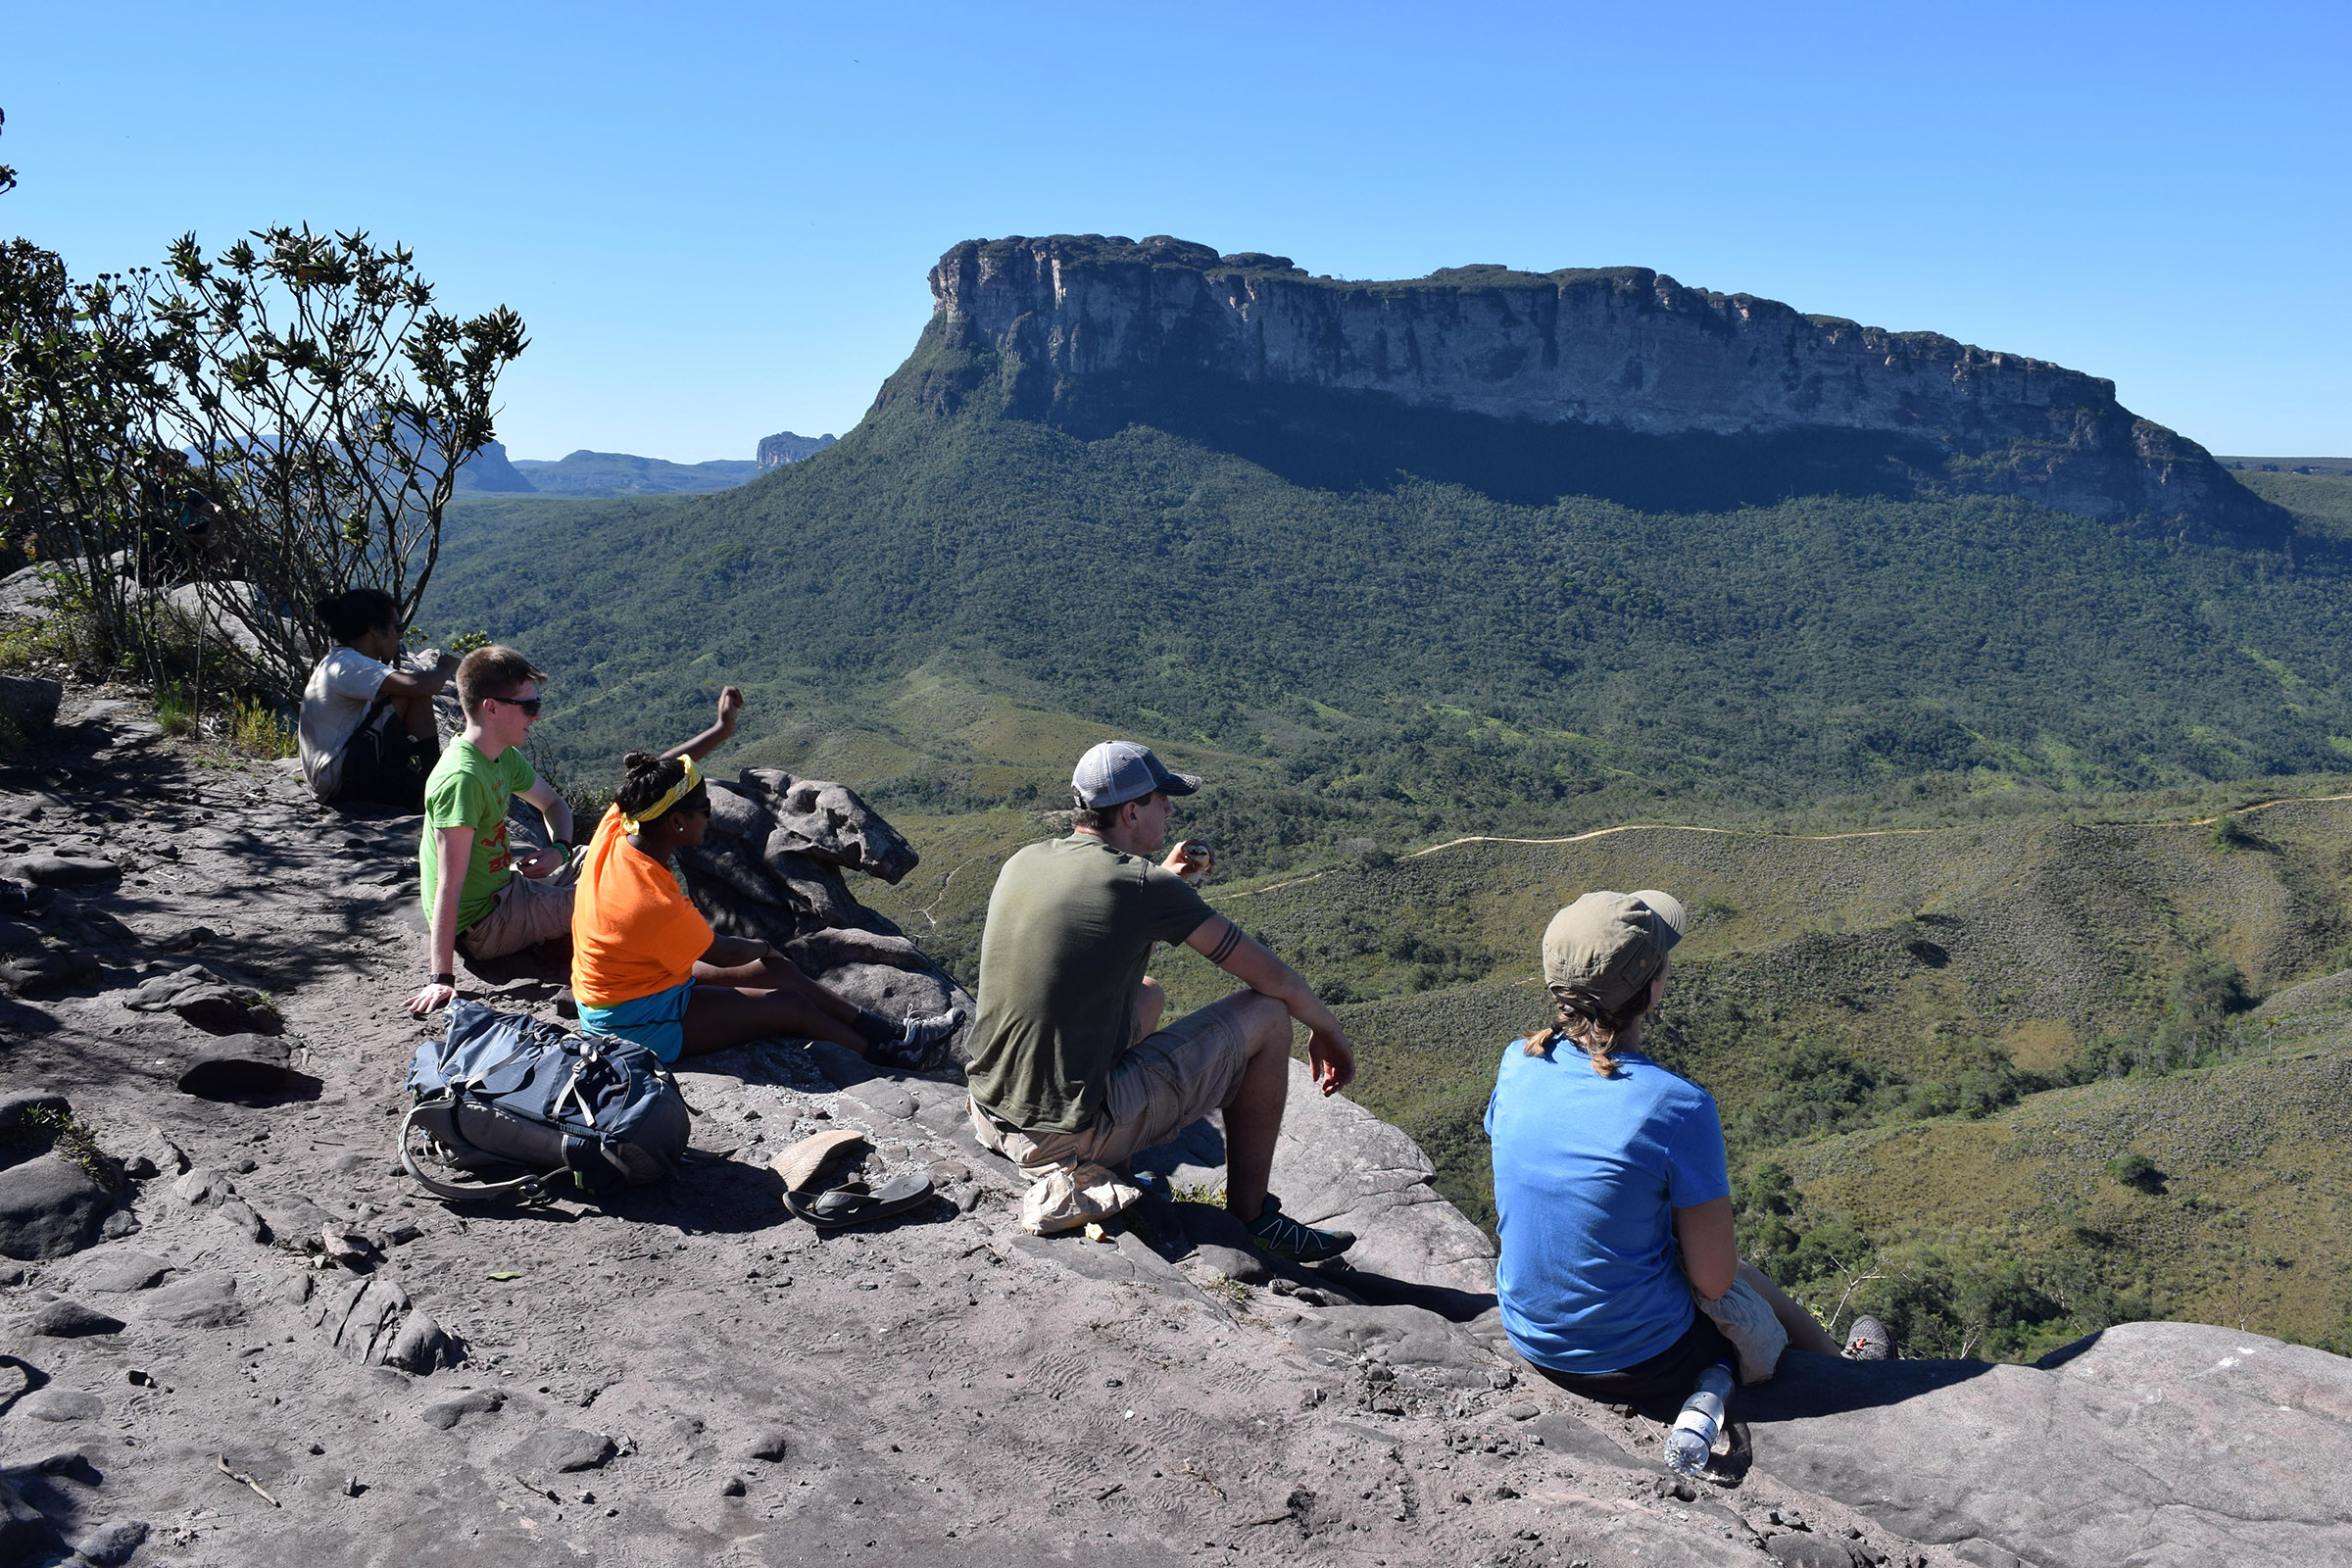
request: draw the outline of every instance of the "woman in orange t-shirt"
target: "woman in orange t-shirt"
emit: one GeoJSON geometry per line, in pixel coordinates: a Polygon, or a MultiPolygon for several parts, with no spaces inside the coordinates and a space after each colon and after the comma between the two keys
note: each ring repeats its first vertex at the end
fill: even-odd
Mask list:
{"type": "Polygon", "coordinates": [[[642,1043],[665,1063],[772,1035],[826,1040],[858,1054],[908,1065],[920,1060],[961,1021],[956,1013],[897,1022],[866,1011],[808,977],[763,941],[716,936],[681,887],[668,862],[677,851],[703,842],[712,807],[696,760],[731,733],[741,695],[730,687],[720,701],[720,725],[668,755],[627,754],[624,781],[594,834],[579,874],[572,920],[572,987],[584,1029],[642,1043]]]}

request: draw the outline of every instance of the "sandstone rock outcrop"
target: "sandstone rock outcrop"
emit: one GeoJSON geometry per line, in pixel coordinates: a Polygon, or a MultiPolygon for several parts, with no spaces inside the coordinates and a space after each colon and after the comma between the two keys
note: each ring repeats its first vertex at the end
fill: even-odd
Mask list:
{"type": "Polygon", "coordinates": [[[2112,382],[2033,358],[1975,347],[1933,332],[1894,332],[1743,294],[1694,289],[1643,268],[1570,269],[1540,274],[1493,265],[1444,269],[1425,278],[1373,282],[1310,276],[1282,256],[1228,254],[1179,239],[1059,235],[963,242],[932,270],[934,342],[980,358],[962,391],[996,387],[1019,410],[1064,416],[1140,380],[1179,377],[1233,390],[1289,388],[1385,399],[1409,408],[1646,437],[1710,436],[1739,442],[1814,437],[1883,437],[1885,458],[1951,489],[2013,494],[2107,521],[2213,531],[2274,543],[2284,537],[2284,516],[2241,488],[2197,444],[2120,406],[2112,382]]]}
{"type": "Polygon", "coordinates": [[[802,461],[834,444],[836,437],[830,433],[811,438],[786,431],[761,438],[756,451],[756,465],[760,471],[802,461]]]}
{"type": "Polygon", "coordinates": [[[972,999],[888,920],[857,900],[841,872],[853,869],[894,884],[914,868],[920,858],[903,837],[852,791],[835,782],[799,779],[777,768],[748,768],[734,784],[711,779],[712,820],[704,844],[678,857],[689,893],[718,932],[767,941],[810,974],[859,1004],[893,1018],[962,1008],[965,1022],[951,1047],[950,1058],[958,1060],[975,1010],[972,999]]]}

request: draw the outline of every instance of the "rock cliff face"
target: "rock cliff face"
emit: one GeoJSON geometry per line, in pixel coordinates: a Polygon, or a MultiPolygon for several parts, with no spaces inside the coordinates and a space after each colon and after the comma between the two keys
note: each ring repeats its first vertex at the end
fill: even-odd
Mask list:
{"type": "Polygon", "coordinates": [[[963,242],[931,271],[936,339],[1000,359],[1004,388],[1040,410],[1067,411],[1099,386],[1171,377],[1254,389],[1296,389],[1388,400],[1413,409],[1654,438],[1709,437],[1745,444],[1828,437],[1851,454],[1854,436],[1877,438],[1886,456],[1921,476],[1958,489],[2018,495],[2100,519],[2261,537],[2278,533],[2282,519],[2237,485],[2200,446],[2121,407],[2111,382],[2039,360],[1977,348],[1932,332],[1890,332],[1751,296],[1693,289],[1646,269],[1567,270],[1540,274],[1477,265],[1389,283],[1312,277],[1281,256],[1224,255],[1180,239],[1064,236],[963,242]]]}
{"type": "Polygon", "coordinates": [[[523,473],[514,467],[503,443],[491,441],[460,467],[455,486],[459,493],[531,493],[536,488],[523,473]]]}
{"type": "Polygon", "coordinates": [[[811,438],[785,431],[761,438],[756,452],[756,468],[761,471],[801,461],[834,444],[836,437],[830,433],[811,438]]]}

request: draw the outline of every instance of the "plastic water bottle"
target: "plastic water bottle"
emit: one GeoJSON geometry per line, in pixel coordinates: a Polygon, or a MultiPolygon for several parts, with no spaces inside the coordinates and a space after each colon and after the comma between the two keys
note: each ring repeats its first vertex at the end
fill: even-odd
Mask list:
{"type": "Polygon", "coordinates": [[[1702,1374],[1666,1437],[1664,1456],[1667,1467],[1679,1475],[1697,1476],[1703,1472],[1725,1413],[1726,1402],[1735,1382],[1730,1364],[1719,1361],[1702,1374]]]}

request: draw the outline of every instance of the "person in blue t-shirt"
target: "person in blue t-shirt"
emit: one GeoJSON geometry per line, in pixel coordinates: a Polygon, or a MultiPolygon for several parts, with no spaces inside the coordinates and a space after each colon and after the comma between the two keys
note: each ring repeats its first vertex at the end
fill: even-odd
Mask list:
{"type": "Polygon", "coordinates": [[[1501,1320],[1519,1354],[1552,1382],[1597,1399],[1638,1404],[1681,1400],[1710,1364],[1735,1359],[1730,1344],[1691,1297],[1719,1299],[1741,1278],[1763,1295],[1797,1349],[1837,1354],[1838,1348],[1807,1311],[1736,1254],[1725,1147],[1716,1105],[1707,1092],[1639,1054],[1642,1020],[1658,1004],[1687,918],[1680,903],[1664,893],[1591,892],[1555,914],[1544,938],[1544,969],[1554,1006],[1555,1025],[1506,1051],[1487,1113],[1500,1243],[1497,1281],[1501,1320]]]}

